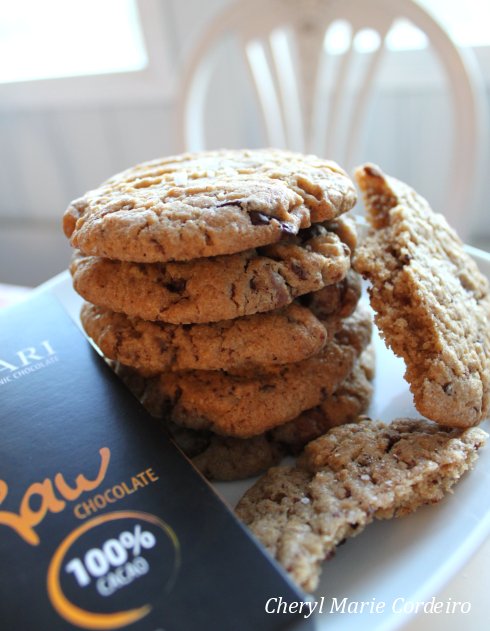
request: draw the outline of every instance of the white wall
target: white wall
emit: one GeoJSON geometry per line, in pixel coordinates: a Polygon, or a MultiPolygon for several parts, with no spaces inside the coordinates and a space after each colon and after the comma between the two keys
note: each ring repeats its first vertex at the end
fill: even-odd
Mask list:
{"type": "MultiPolygon", "coordinates": [[[[114,173],[135,163],[179,150],[175,126],[174,98],[146,97],[140,104],[133,94],[130,99],[100,104],[93,102],[45,105],[41,109],[0,103],[0,282],[36,285],[66,267],[70,256],[69,248],[61,231],[61,216],[70,199],[80,195],[114,173]]],[[[439,210],[444,198],[443,175],[450,150],[450,115],[441,86],[421,85],[408,92],[402,88],[382,90],[373,101],[367,131],[358,159],[377,162],[390,172],[409,181],[439,210]]],[[[245,74],[234,70],[234,52],[230,49],[223,54],[211,102],[208,141],[210,147],[260,146],[261,142],[260,118],[246,89],[245,74]]],[[[159,15],[169,61],[177,77],[183,60],[206,24],[230,0],[163,0],[159,5],[159,15]]],[[[486,205],[490,190],[490,184],[485,181],[473,204],[478,214],[473,227],[474,238],[490,238],[490,220],[486,205]]]]}

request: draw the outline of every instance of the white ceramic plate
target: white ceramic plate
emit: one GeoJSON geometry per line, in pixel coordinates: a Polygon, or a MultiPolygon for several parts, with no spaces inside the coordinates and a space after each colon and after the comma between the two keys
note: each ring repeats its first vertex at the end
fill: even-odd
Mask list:
{"type": "MultiPolygon", "coordinates": [[[[336,556],[325,564],[320,585],[313,598],[319,601],[324,596],[323,614],[317,616],[318,628],[339,631],[372,630],[385,631],[399,627],[407,622],[409,614],[393,612],[393,605],[411,607],[410,603],[430,600],[469,558],[490,532],[490,444],[481,453],[477,467],[458,484],[454,493],[437,505],[423,508],[416,513],[405,518],[372,524],[358,537],[349,541],[338,549],[336,556]],[[384,613],[375,614],[367,612],[350,615],[330,611],[334,597],[339,603],[346,597],[348,603],[364,602],[385,603],[384,613]]],[[[418,417],[407,385],[403,378],[404,367],[402,361],[389,352],[380,339],[376,337],[377,365],[374,399],[369,413],[374,418],[386,421],[402,416],[418,417]]],[[[44,285],[54,292],[77,321],[81,299],[73,292],[68,274],[64,272],[44,285]]],[[[234,506],[237,500],[252,483],[248,481],[215,484],[216,489],[230,506],[234,506]]],[[[477,250],[470,249],[483,271],[490,279],[490,255],[477,250]]],[[[490,431],[490,424],[487,420],[482,427],[490,431]]]]}

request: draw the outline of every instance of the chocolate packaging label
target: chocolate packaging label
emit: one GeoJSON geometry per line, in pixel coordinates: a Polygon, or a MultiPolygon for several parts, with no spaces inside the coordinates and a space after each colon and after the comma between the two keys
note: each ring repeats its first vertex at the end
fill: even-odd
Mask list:
{"type": "Polygon", "coordinates": [[[272,597],[290,603],[305,599],[253,541],[247,532],[161,429],[106,366],[53,296],[45,292],[0,313],[0,626],[2,630],[126,629],[157,631],[224,629],[247,630],[308,628],[313,622],[298,613],[267,614],[266,603],[272,597]]]}

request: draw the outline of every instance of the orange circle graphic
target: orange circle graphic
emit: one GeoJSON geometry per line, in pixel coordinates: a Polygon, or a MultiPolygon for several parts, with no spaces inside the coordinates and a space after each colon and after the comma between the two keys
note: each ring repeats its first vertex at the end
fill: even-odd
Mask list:
{"type": "Polygon", "coordinates": [[[162,529],[172,542],[176,555],[175,565],[177,570],[180,563],[180,548],[177,536],[173,529],[163,521],[152,514],[136,511],[120,511],[99,516],[85,523],[70,533],[61,543],[54,554],[47,573],[47,591],[52,604],[59,615],[69,622],[79,627],[87,629],[115,629],[135,622],[146,616],[152,609],[150,604],[124,611],[109,613],[98,613],[85,610],[72,603],[64,594],[60,584],[60,571],[65,555],[78,538],[87,532],[103,523],[126,518],[137,518],[153,524],[162,529]]]}

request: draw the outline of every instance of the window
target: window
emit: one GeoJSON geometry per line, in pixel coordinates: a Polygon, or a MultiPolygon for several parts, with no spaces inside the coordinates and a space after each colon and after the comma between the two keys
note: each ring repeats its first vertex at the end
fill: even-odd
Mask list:
{"type": "Polygon", "coordinates": [[[0,64],[0,83],[134,71],[142,70],[148,63],[137,8],[134,0],[85,0],[81,2],[67,2],[63,0],[16,0],[16,2],[5,3],[2,9],[2,19],[0,27],[0,58],[8,62],[0,64]]]}
{"type": "Polygon", "coordinates": [[[140,102],[146,99],[165,101],[173,96],[174,85],[169,48],[169,35],[164,3],[158,0],[17,0],[2,5],[2,16],[0,23],[0,109],[24,108],[29,110],[47,107],[82,106],[86,104],[126,104],[140,102]]]}
{"type": "MultiPolygon", "coordinates": [[[[456,44],[462,47],[477,47],[490,46],[490,30],[487,26],[490,22],[490,2],[483,2],[479,0],[430,0],[418,0],[419,4],[439,22],[448,33],[456,44]]],[[[389,50],[397,51],[420,50],[428,46],[427,36],[406,19],[400,19],[395,21],[386,39],[386,45],[389,50]]],[[[342,20],[333,23],[326,40],[325,45],[329,52],[342,54],[350,42],[350,26],[342,20]]],[[[354,44],[357,51],[369,53],[377,49],[380,43],[378,34],[370,29],[364,29],[357,34],[354,44]]]]}
{"type": "Polygon", "coordinates": [[[447,31],[457,45],[475,47],[490,46],[490,2],[486,0],[418,0],[418,3],[436,18],[447,31]]]}

